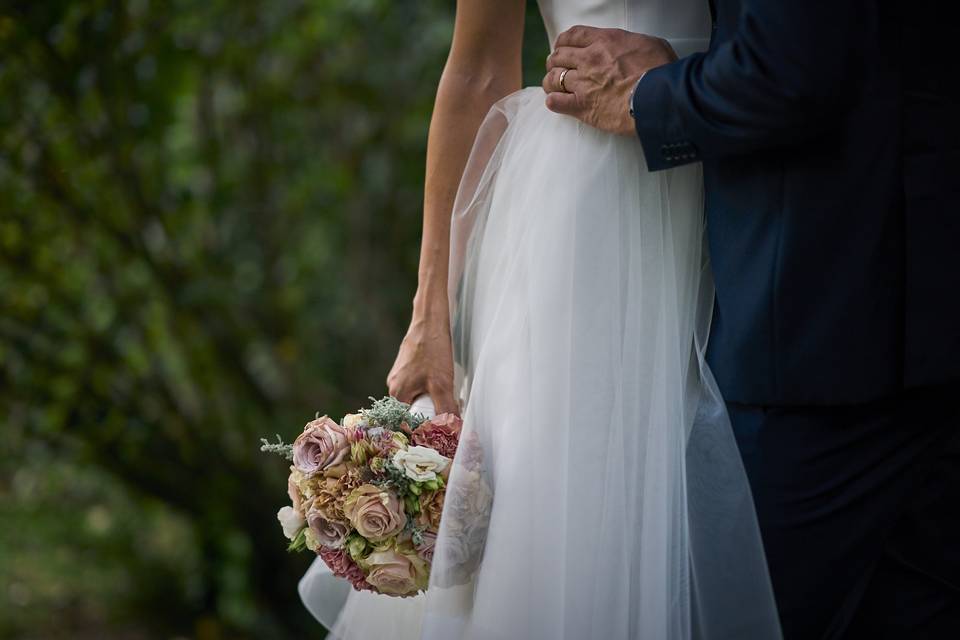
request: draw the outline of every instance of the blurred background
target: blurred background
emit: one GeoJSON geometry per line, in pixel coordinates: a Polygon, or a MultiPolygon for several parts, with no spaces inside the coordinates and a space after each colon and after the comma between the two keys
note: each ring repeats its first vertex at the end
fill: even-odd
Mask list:
{"type": "MultiPolygon", "coordinates": [[[[295,585],[312,558],[288,553],[274,513],[285,503],[285,462],[258,452],[258,438],[280,432],[289,441],[316,410],[338,416],[385,392],[384,380],[406,326],[416,275],[426,134],[433,96],[451,38],[454,4],[451,0],[1,1],[0,6],[0,526],[0,639],[323,638],[324,632],[301,607],[295,585]]],[[[525,84],[539,84],[548,44],[533,3],[528,4],[525,84]]]]}

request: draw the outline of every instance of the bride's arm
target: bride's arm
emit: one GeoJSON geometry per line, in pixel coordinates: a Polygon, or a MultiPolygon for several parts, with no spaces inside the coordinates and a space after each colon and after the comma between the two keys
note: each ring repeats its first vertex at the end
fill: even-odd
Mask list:
{"type": "Polygon", "coordinates": [[[464,167],[480,124],[492,104],[521,87],[521,50],[525,4],[523,0],[458,0],[452,45],[438,88],[428,138],[422,238],[417,291],[414,298],[411,322],[387,381],[390,394],[408,403],[422,393],[430,393],[439,412],[457,411],[453,390],[453,367],[447,294],[447,281],[451,211],[464,167]]]}

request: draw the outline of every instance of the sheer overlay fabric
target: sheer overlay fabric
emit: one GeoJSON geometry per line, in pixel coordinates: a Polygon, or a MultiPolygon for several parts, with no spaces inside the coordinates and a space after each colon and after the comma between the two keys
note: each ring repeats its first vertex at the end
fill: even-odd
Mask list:
{"type": "MultiPolygon", "coordinates": [[[[465,426],[450,478],[428,594],[403,600],[368,594],[351,594],[332,631],[335,638],[512,639],[778,639],[780,630],[750,491],[722,400],[703,357],[714,301],[704,243],[702,182],[699,164],[651,174],[636,139],[609,135],[546,109],[541,88],[528,88],[507,97],[490,111],[476,138],[453,210],[449,290],[458,388],[465,426]]],[[[301,596],[322,622],[332,623],[347,592],[315,565],[301,583],[301,596]]],[[[644,2],[542,2],[550,36],[597,5],[609,11],[590,22],[630,26],[615,9],[644,2]]],[[[663,10],[694,4],[649,0],[663,10]]],[[[696,34],[677,33],[682,47],[696,34]]]]}

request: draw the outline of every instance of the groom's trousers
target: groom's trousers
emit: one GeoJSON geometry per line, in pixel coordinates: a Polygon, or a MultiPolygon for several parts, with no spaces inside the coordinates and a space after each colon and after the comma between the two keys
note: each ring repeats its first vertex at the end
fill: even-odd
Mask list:
{"type": "Polygon", "coordinates": [[[857,638],[910,640],[960,638],[960,383],[946,387],[911,390],[869,404],[837,407],[765,407],[729,403],[729,413],[753,491],[785,640],[853,639],[857,638]]]}

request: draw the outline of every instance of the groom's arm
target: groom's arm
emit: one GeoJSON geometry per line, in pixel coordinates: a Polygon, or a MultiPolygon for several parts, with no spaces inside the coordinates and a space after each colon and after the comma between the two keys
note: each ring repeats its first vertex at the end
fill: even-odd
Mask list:
{"type": "Polygon", "coordinates": [[[620,30],[575,26],[559,36],[554,53],[548,58],[544,84],[548,109],[573,116],[595,127],[620,134],[639,134],[649,169],[656,170],[701,160],[753,152],[802,140],[827,127],[857,93],[857,84],[864,75],[869,40],[874,37],[877,8],[868,0],[743,0],[733,36],[705,53],[698,53],[678,61],[667,43],[659,38],[620,30]],[[564,69],[568,69],[563,87],[558,81],[564,69]],[[633,107],[635,119],[628,114],[628,103],[633,107]]]}
{"type": "Polygon", "coordinates": [[[850,0],[807,0],[800,2],[777,0],[744,0],[735,35],[707,53],[698,54],[646,71],[632,96],[635,124],[650,170],[662,169],[695,161],[747,153],[802,140],[830,125],[856,94],[858,80],[863,76],[868,39],[873,35],[877,10],[866,2],[850,0]]]}

